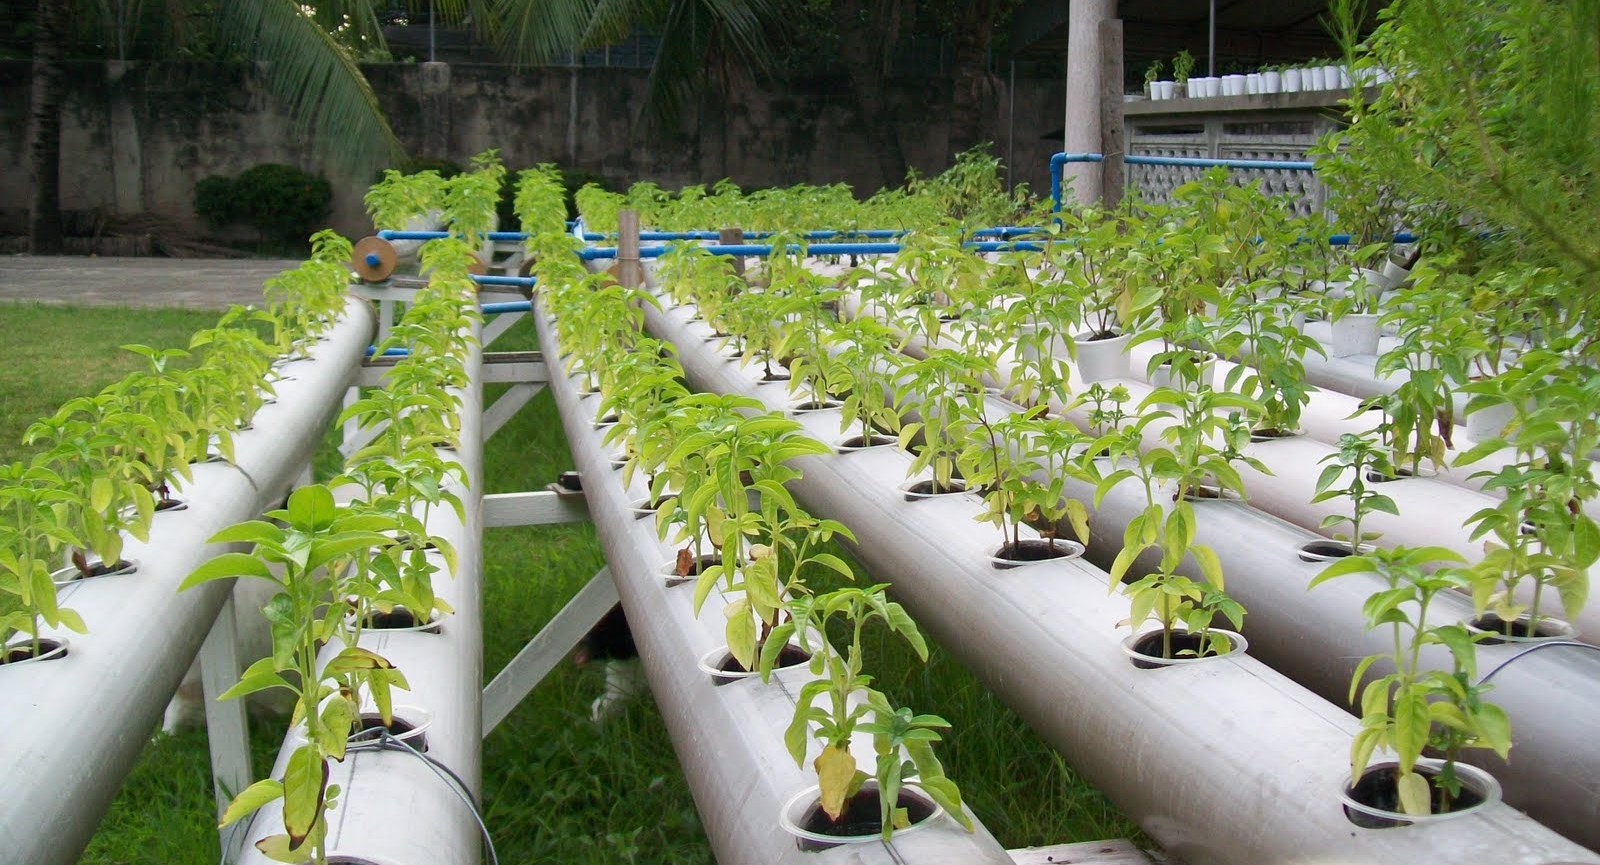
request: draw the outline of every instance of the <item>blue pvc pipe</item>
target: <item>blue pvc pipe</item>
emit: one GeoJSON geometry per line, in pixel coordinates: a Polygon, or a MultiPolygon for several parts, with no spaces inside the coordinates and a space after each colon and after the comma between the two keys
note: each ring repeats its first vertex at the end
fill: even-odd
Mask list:
{"type": "Polygon", "coordinates": [[[494,314],[529,311],[531,307],[531,301],[510,301],[506,302],[497,302],[485,303],[481,305],[481,312],[486,315],[494,314]]]}
{"type": "MultiPolygon", "coordinates": [[[[790,253],[804,252],[809,256],[894,254],[902,250],[901,243],[819,243],[803,247],[797,244],[787,244],[783,251],[790,253]]],[[[982,252],[1009,251],[1041,251],[1045,245],[1032,241],[979,241],[964,243],[963,247],[982,252]]],[[[775,249],[772,245],[743,244],[701,247],[707,252],[720,255],[762,257],[771,255],[775,249]]],[[[615,259],[617,254],[617,247],[589,247],[578,253],[584,260],[615,259]]],[[[642,246],[639,251],[640,259],[661,257],[669,248],[664,246],[642,246]]]]}
{"type": "MultiPolygon", "coordinates": [[[[376,234],[380,239],[389,240],[428,240],[444,238],[450,236],[449,232],[443,231],[417,231],[381,230],[376,234]]],[[[491,241],[520,241],[528,239],[525,232],[492,231],[486,234],[487,239],[491,241]]]]}
{"type": "Polygon", "coordinates": [[[381,262],[381,258],[377,252],[369,252],[363,258],[368,267],[375,267],[379,266],[381,262]]]}
{"type": "MultiPolygon", "coordinates": [[[[382,356],[388,357],[396,357],[407,356],[410,354],[409,349],[401,347],[395,347],[384,350],[382,356]]],[[[370,357],[374,355],[376,346],[370,345],[364,351],[365,356],[370,357]]]]}
{"type": "Polygon", "coordinates": [[[521,288],[532,287],[535,283],[535,277],[496,276],[490,275],[473,275],[469,278],[481,285],[523,287],[521,288]]]}

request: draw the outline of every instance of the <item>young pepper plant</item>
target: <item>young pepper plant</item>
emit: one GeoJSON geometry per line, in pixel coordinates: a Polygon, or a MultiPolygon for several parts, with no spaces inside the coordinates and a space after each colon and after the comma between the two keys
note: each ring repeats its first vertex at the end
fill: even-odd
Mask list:
{"type": "Polygon", "coordinates": [[[318,669],[318,646],[344,638],[344,605],[326,603],[341,591],[339,575],[347,560],[360,552],[392,546],[398,522],[391,516],[336,505],[331,491],[322,484],[295,489],[284,508],[266,514],[273,522],[254,520],[237,524],[214,535],[211,543],[252,543],[252,553],[223,553],[198,568],[183,581],[180,591],[215,580],[242,576],[268,580],[280,589],[263,611],[271,627],[272,654],[253,663],[221,698],[236,698],[275,688],[288,689],[297,697],[292,722],[303,724],[305,740],[289,756],[283,779],[262,779],[236,795],[223,814],[219,825],[228,825],[280,799],[285,833],[256,840],[255,846],[273,860],[326,863],[326,812],[337,806],[338,787],[329,783],[329,760],[343,761],[347,741],[360,717],[359,692],[365,690],[386,725],[391,722],[392,688],[408,688],[404,676],[389,661],[371,651],[347,642],[318,669]]]}
{"type": "MultiPolygon", "coordinates": [[[[1398,509],[1393,500],[1374,489],[1368,478],[1368,472],[1386,475],[1393,473],[1387,452],[1369,438],[1345,432],[1339,437],[1338,448],[1320,461],[1328,464],[1319,475],[1311,503],[1316,504],[1340,498],[1349,499],[1351,507],[1350,516],[1331,514],[1323,518],[1320,525],[1321,529],[1329,529],[1344,523],[1350,523],[1350,532],[1347,538],[1352,555],[1359,555],[1367,543],[1379,537],[1381,533],[1363,531],[1362,525],[1371,513],[1380,512],[1398,516],[1398,509]],[[1350,476],[1345,486],[1339,487],[1335,485],[1347,472],[1350,476]]],[[[1336,534],[1335,539],[1347,537],[1336,534]]]]}
{"type": "Polygon", "coordinates": [[[1476,683],[1475,642],[1487,635],[1472,633],[1460,624],[1430,625],[1427,621],[1428,606],[1441,594],[1468,587],[1467,578],[1457,566],[1465,561],[1453,551],[1437,547],[1409,548],[1399,547],[1341,559],[1329,565],[1311,581],[1310,588],[1348,574],[1377,573],[1387,585],[1369,598],[1362,609],[1368,631],[1389,626],[1393,643],[1391,652],[1366,656],[1353,672],[1349,698],[1353,704],[1360,690],[1361,727],[1351,748],[1351,785],[1361,779],[1375,750],[1393,751],[1397,759],[1394,779],[1402,812],[1413,816],[1434,813],[1429,781],[1414,768],[1425,747],[1433,746],[1445,756],[1437,784],[1444,789],[1441,811],[1449,811],[1462,790],[1455,769],[1461,750],[1486,747],[1506,759],[1511,744],[1510,722],[1502,709],[1481,699],[1488,687],[1476,683]],[[1428,645],[1444,645],[1453,661],[1450,671],[1421,669],[1421,651],[1428,645]],[[1362,679],[1370,667],[1379,660],[1390,662],[1394,671],[1362,686],[1362,679]]]}
{"type": "Polygon", "coordinates": [[[810,671],[819,678],[803,686],[784,740],[797,765],[804,765],[808,739],[815,738],[823,744],[812,764],[819,778],[821,808],[832,820],[840,819],[846,803],[872,775],[860,769],[848,745],[857,730],[873,734],[878,756],[875,775],[878,779],[882,836],[887,840],[895,829],[906,827],[906,814],[897,806],[899,790],[909,772],[904,757],[908,756],[920,787],[970,832],[973,827],[962,806],[959,787],[946,776],[931,747],[948,723],[936,716],[904,715],[870,687],[872,680],[863,670],[863,636],[866,625],[875,619],[906,641],[925,662],[928,648],[913,620],[898,603],[886,599],[884,584],[863,587],[844,587],[822,595],[802,595],[789,600],[790,620],[776,628],[762,655],[763,676],[767,677],[781,645],[792,637],[811,655],[810,671]],[[841,653],[824,636],[835,618],[849,631],[849,643],[841,653]],[[824,697],[825,708],[815,704],[824,697]]]}

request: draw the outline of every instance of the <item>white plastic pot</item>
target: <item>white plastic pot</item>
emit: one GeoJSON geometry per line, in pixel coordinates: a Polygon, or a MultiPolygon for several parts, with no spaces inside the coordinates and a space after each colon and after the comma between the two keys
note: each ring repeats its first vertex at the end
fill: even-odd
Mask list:
{"type": "Polygon", "coordinates": [[[1246,76],[1246,93],[1249,95],[1256,95],[1262,93],[1262,77],[1261,73],[1248,73],[1246,76]]]}
{"type": "Polygon", "coordinates": [[[1321,67],[1306,67],[1299,70],[1301,75],[1301,90],[1314,92],[1323,90],[1323,75],[1321,67]]]}
{"type": "Polygon", "coordinates": [[[1378,315],[1350,313],[1333,320],[1332,325],[1332,344],[1329,354],[1334,357],[1369,356],[1377,354],[1381,333],[1378,315]]]}
{"type": "MultiPolygon", "coordinates": [[[[1414,815],[1389,810],[1359,801],[1355,798],[1348,776],[1342,781],[1341,798],[1347,816],[1353,824],[1368,829],[1388,829],[1419,825],[1432,825],[1475,815],[1501,801],[1501,787],[1492,775],[1475,766],[1458,762],[1454,770],[1464,789],[1478,796],[1482,801],[1470,807],[1425,815],[1414,815]]],[[[1415,762],[1416,769],[1427,774],[1438,774],[1446,764],[1443,760],[1423,757],[1415,762]]],[[[1375,773],[1396,770],[1399,764],[1394,761],[1386,761],[1368,766],[1362,777],[1367,779],[1375,773]]]]}
{"type": "Polygon", "coordinates": [[[1260,92],[1264,94],[1275,94],[1281,92],[1283,88],[1282,74],[1277,70],[1270,70],[1260,73],[1260,92]]]}
{"type": "MultiPolygon", "coordinates": [[[[795,794],[778,811],[778,825],[798,840],[800,848],[809,853],[844,845],[867,844],[879,841],[882,835],[876,831],[858,834],[833,834],[814,831],[805,827],[809,818],[820,809],[820,785],[813,785],[795,794]]],[[[914,820],[909,827],[894,830],[894,838],[899,839],[912,832],[936,825],[946,817],[946,811],[913,782],[902,785],[899,801],[909,807],[926,811],[926,816],[914,820]]],[[[878,789],[877,779],[870,779],[862,783],[861,792],[874,795],[878,789]]]]}
{"type": "Polygon", "coordinates": [[[1321,67],[1321,82],[1324,90],[1336,90],[1342,87],[1347,86],[1343,78],[1342,67],[1330,64],[1321,67]]]}
{"type": "Polygon", "coordinates": [[[1303,88],[1302,78],[1303,70],[1298,68],[1291,68],[1282,71],[1282,91],[1286,93],[1300,92],[1303,88]]]}
{"type": "Polygon", "coordinates": [[[1075,371],[1079,382],[1086,384],[1107,379],[1128,378],[1131,366],[1128,347],[1131,336],[1124,334],[1101,340],[1089,340],[1089,333],[1074,336],[1075,371]]]}
{"type": "Polygon", "coordinates": [[[1246,76],[1238,74],[1233,74],[1220,77],[1224,96],[1240,96],[1246,94],[1246,76]]]}

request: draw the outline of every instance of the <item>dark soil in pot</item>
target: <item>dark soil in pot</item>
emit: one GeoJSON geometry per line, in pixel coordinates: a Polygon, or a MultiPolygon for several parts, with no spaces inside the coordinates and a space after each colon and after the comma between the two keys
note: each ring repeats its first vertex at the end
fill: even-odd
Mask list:
{"type": "MultiPolygon", "coordinates": [[[[409,534],[405,534],[398,537],[397,540],[400,546],[407,551],[414,551],[418,549],[417,542],[417,538],[409,534]]],[[[421,548],[424,551],[437,551],[438,547],[430,541],[426,541],[421,548]]]]}
{"type": "Polygon", "coordinates": [[[110,566],[102,562],[96,562],[88,566],[87,570],[78,569],[74,570],[74,579],[83,579],[118,574],[132,573],[135,569],[133,563],[125,559],[121,559],[110,566]]]}
{"type": "Polygon", "coordinates": [[[1489,633],[1489,636],[1480,640],[1481,644],[1495,645],[1505,642],[1494,635],[1507,635],[1522,639],[1537,638],[1554,639],[1568,635],[1548,621],[1542,620],[1537,628],[1531,628],[1526,620],[1514,620],[1508,624],[1500,617],[1492,612],[1482,616],[1471,620],[1469,624],[1473,627],[1489,633]]]}
{"type": "MultiPolygon", "coordinates": [[[[1367,806],[1394,812],[1401,812],[1395,770],[1386,767],[1368,770],[1353,787],[1347,789],[1350,798],[1367,806]]],[[[1481,804],[1485,800],[1467,785],[1462,786],[1460,795],[1451,800],[1448,792],[1437,783],[1438,772],[1430,768],[1418,766],[1416,771],[1425,778],[1429,786],[1431,809],[1434,814],[1462,810],[1481,804]]],[[[1387,819],[1353,810],[1345,806],[1345,815],[1353,823],[1364,828],[1382,829],[1410,825],[1410,821],[1402,819],[1387,819]]]]}
{"type": "Polygon", "coordinates": [[[812,400],[797,404],[792,407],[793,411],[802,412],[818,411],[838,408],[842,403],[832,399],[820,401],[812,400]]]}
{"type": "Polygon", "coordinates": [[[1410,469],[1400,468],[1392,475],[1370,469],[1365,472],[1366,482],[1378,484],[1394,482],[1419,476],[1410,469]]]}
{"type": "MultiPolygon", "coordinates": [[[[1133,649],[1140,654],[1156,658],[1166,658],[1170,659],[1199,657],[1199,653],[1205,642],[1200,635],[1183,632],[1174,632],[1170,639],[1171,654],[1163,654],[1163,634],[1158,631],[1141,638],[1133,644],[1133,649]]],[[[1131,662],[1139,669],[1161,669],[1164,665],[1147,662],[1134,657],[1131,662]]]]}
{"type": "MultiPolygon", "coordinates": [[[[374,611],[367,616],[363,623],[363,628],[375,630],[403,630],[413,628],[422,623],[416,618],[412,612],[403,607],[395,607],[391,612],[374,611]]],[[[439,633],[440,628],[438,623],[434,623],[422,630],[427,633],[439,633]]]]}
{"type": "Polygon", "coordinates": [[[1264,428],[1252,429],[1250,433],[1250,441],[1255,442],[1263,442],[1299,436],[1298,431],[1268,427],[1264,428]]]}
{"type": "MultiPolygon", "coordinates": [[[[882,831],[881,812],[878,791],[874,789],[860,791],[845,801],[845,807],[838,820],[831,819],[818,802],[812,805],[800,822],[801,828],[817,834],[836,836],[843,839],[876,836],[882,831]]],[[[923,798],[901,790],[896,806],[906,809],[909,823],[914,826],[935,814],[935,807],[923,798]]],[[[814,849],[825,846],[817,842],[802,842],[802,846],[814,845],[806,849],[814,849]]]]}
{"type": "Polygon", "coordinates": [[[1108,340],[1117,338],[1121,334],[1111,331],[1099,331],[1089,335],[1084,341],[1089,342],[1094,342],[1108,340]]]}
{"type": "Polygon", "coordinates": [[[1007,542],[994,554],[994,558],[1020,563],[1036,562],[1066,557],[1074,550],[1068,544],[1058,541],[1053,544],[1047,539],[1030,539],[1017,542],[1007,542]]]}
{"type": "Polygon", "coordinates": [[[667,576],[679,579],[690,579],[698,576],[703,570],[715,565],[721,564],[722,560],[718,554],[708,554],[702,555],[697,558],[686,550],[679,550],[676,566],[667,576]]]}
{"type": "MultiPolygon", "coordinates": [[[[791,644],[784,644],[773,664],[773,670],[804,665],[811,659],[810,654],[791,644]]],[[[715,666],[716,670],[733,675],[726,677],[713,677],[713,683],[718,686],[737,681],[746,674],[755,671],[745,670],[729,652],[715,666]]]]}
{"type": "MultiPolygon", "coordinates": [[[[26,661],[35,657],[32,640],[24,643],[14,645],[6,650],[0,663],[8,664],[26,661]]],[[[41,637],[38,641],[38,654],[41,656],[54,651],[62,645],[59,641],[41,637]]],[[[65,657],[71,649],[59,653],[55,658],[65,657]]]]}
{"type": "Polygon", "coordinates": [[[893,437],[882,435],[873,435],[869,437],[855,436],[844,440],[839,444],[843,448],[852,448],[857,449],[892,445],[897,441],[893,437]]]}
{"type": "Polygon", "coordinates": [[[154,509],[155,512],[177,511],[185,510],[187,506],[186,502],[173,498],[163,498],[156,502],[154,509]]]}
{"type": "MultiPolygon", "coordinates": [[[[393,736],[399,737],[412,732],[415,728],[413,724],[398,716],[392,716],[389,724],[385,726],[379,713],[371,712],[360,715],[350,738],[360,741],[379,740],[379,734],[371,732],[386,727],[393,736]]],[[[406,743],[419,752],[426,753],[428,749],[426,733],[420,733],[406,740],[406,743]]]]}
{"type": "Polygon", "coordinates": [[[764,371],[760,381],[767,382],[772,382],[789,381],[791,377],[789,373],[785,372],[764,371]]]}
{"type": "Polygon", "coordinates": [[[1298,555],[1302,561],[1313,563],[1339,559],[1351,556],[1354,552],[1349,544],[1341,541],[1323,540],[1308,543],[1299,548],[1298,555]]]}
{"type": "Polygon", "coordinates": [[[905,490],[907,500],[914,500],[920,497],[939,495],[951,495],[966,492],[966,484],[958,479],[952,479],[945,488],[937,488],[934,481],[930,480],[921,481],[909,486],[905,490]]]}
{"type": "Polygon", "coordinates": [[[597,428],[616,424],[620,421],[620,417],[614,412],[608,412],[608,413],[596,419],[593,423],[597,428]]]}

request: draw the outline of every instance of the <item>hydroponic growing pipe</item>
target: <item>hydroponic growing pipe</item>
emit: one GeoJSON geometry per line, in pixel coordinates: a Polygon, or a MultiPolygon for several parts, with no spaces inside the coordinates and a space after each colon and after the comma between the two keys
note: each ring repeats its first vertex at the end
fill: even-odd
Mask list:
{"type": "MultiPolygon", "coordinates": [[[[461,792],[476,799],[480,793],[482,653],[480,588],[482,517],[481,351],[476,327],[466,365],[470,384],[450,392],[459,399],[460,449],[442,454],[461,465],[460,476],[447,485],[463,504],[464,521],[447,505],[432,506],[427,515],[428,534],[447,539],[458,556],[454,575],[435,574],[432,589],[455,610],[439,619],[437,631],[364,629],[358,643],[391,661],[405,675],[410,689],[393,692],[394,716],[410,723],[425,722],[426,755],[449,769],[468,788],[461,792]]],[[[384,865],[470,865],[479,861],[484,839],[471,810],[453,785],[413,754],[392,750],[357,750],[331,765],[330,782],[342,787],[337,810],[329,813],[328,855],[352,857],[346,861],[384,865]]],[[[280,802],[258,810],[241,839],[244,845],[239,864],[271,862],[253,847],[254,840],[283,831],[280,802]]],[[[297,727],[288,736],[273,769],[273,777],[281,778],[291,752],[305,740],[297,727]]],[[[332,643],[323,650],[319,666],[343,648],[332,643]]],[[[443,559],[432,552],[429,557],[443,569],[443,559]]]]}
{"type": "MultiPolygon", "coordinates": [[[[1351,674],[1362,657],[1393,651],[1392,638],[1387,628],[1366,631],[1362,608],[1370,596],[1389,587],[1377,574],[1351,574],[1307,590],[1310,581],[1326,564],[1301,561],[1296,550],[1318,536],[1234,501],[1195,501],[1196,540],[1213,548],[1220,560],[1228,594],[1248,610],[1244,629],[1253,655],[1339,706],[1348,706],[1351,674]]],[[[1502,706],[1510,717],[1514,741],[1511,760],[1504,762],[1487,750],[1468,750],[1461,758],[1491,772],[1503,784],[1506,801],[1578,843],[1600,849],[1600,721],[1600,652],[1552,649],[1517,659],[1495,677],[1489,700],[1502,706]]],[[[1089,557],[1104,568],[1119,554],[1126,526],[1145,506],[1143,488],[1130,479],[1111,491],[1091,513],[1089,557]]],[[[1446,592],[1433,600],[1427,616],[1432,624],[1469,620],[1474,615],[1470,598],[1446,592]]],[[[1478,645],[1478,677],[1530,648],[1527,644],[1478,645]]],[[[1452,670],[1449,654],[1442,646],[1425,648],[1418,668],[1452,670]]],[[[1067,496],[1092,502],[1093,491],[1086,483],[1068,481],[1067,496]]],[[[1148,573],[1156,567],[1159,553],[1140,558],[1148,573]]],[[[1368,674],[1368,681],[1393,670],[1380,664],[1368,674]]],[[[1199,574],[1187,560],[1181,571],[1197,579],[1199,574]]]]}
{"type": "MultiPolygon", "coordinates": [[[[1348,777],[1348,751],[1358,725],[1354,718],[1245,654],[1157,672],[1136,670],[1122,653],[1117,622],[1127,614],[1127,601],[1112,597],[1105,573],[1081,561],[1057,560],[1001,572],[984,560],[998,544],[996,533],[973,522],[980,504],[967,494],[911,503],[897,492],[910,457],[888,448],[797,461],[805,474],[794,489],[806,506],[855,528],[859,554],[878,578],[887,579],[920,622],[1177,859],[1193,865],[1294,862],[1397,863],[1449,860],[1492,850],[1499,863],[1600,862],[1600,858],[1503,804],[1437,824],[1387,831],[1359,829],[1345,818],[1336,793],[1348,777]]],[[[783,385],[761,385],[704,341],[711,331],[679,310],[646,309],[647,329],[676,345],[690,381],[708,390],[754,394],[773,407],[787,404],[783,385]]],[[[825,410],[801,418],[812,434],[830,441],[838,436],[839,413],[825,410]]]]}
{"type": "MultiPolygon", "coordinates": [[[[695,801],[707,837],[719,862],[729,865],[795,863],[870,865],[1010,865],[1012,859],[979,822],[975,834],[967,833],[946,816],[882,841],[838,847],[822,852],[803,852],[776,821],[781,805],[816,780],[790,758],[782,740],[801,686],[812,678],[805,667],[776,672],[770,686],[751,678],[717,686],[695,661],[723,644],[723,600],[714,594],[696,619],[692,612],[692,583],[667,588],[661,572],[672,550],[656,537],[653,519],[638,519],[629,504],[648,495],[640,480],[624,490],[593,425],[598,406],[597,397],[579,398],[570,376],[552,375],[550,384],[611,575],[616,582],[643,664],[695,801]]],[[[541,312],[535,318],[545,357],[560,357],[549,322],[541,312]]],[[[869,739],[860,737],[851,745],[860,765],[870,767],[875,759],[869,739]]]]}
{"type": "Polygon", "coordinates": [[[0,860],[31,865],[67,865],[77,861],[122,781],[147,742],[231,590],[231,581],[219,581],[179,593],[178,586],[191,571],[229,546],[207,542],[219,529],[256,516],[281,501],[309,460],[341,398],[355,376],[374,328],[374,315],[366,301],[350,299],[342,316],[311,349],[309,359],[280,363],[284,378],[274,384],[277,403],[262,406],[253,419],[253,428],[236,434],[234,464],[203,463],[192,466],[193,480],[178,491],[187,508],[156,514],[146,543],[129,538],[122,556],[139,564],[136,573],[75,581],[59,591],[61,604],[80,613],[90,629],[86,635],[68,634],[69,654],[55,660],[0,666],[1,763],[8,783],[0,799],[0,860]]]}

